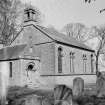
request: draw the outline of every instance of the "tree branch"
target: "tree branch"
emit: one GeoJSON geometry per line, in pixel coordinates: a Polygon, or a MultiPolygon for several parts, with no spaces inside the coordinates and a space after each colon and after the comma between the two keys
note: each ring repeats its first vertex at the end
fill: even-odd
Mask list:
{"type": "Polygon", "coordinates": [[[101,13],[105,11],[105,9],[101,9],[103,10],[100,10],[100,14],[101,13]]]}

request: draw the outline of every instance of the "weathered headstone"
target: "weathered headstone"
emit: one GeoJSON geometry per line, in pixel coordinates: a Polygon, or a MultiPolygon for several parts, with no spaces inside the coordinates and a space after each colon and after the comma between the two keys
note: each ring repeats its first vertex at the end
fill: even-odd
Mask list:
{"type": "Polygon", "coordinates": [[[55,105],[69,105],[67,104],[71,105],[72,101],[72,89],[71,89],[65,85],[59,85],[55,87],[54,90],[54,91],[55,105]]]}
{"type": "Polygon", "coordinates": [[[78,77],[74,79],[73,82],[73,96],[78,96],[82,95],[82,94],[84,90],[84,80],[82,78],[78,77]]]}
{"type": "Polygon", "coordinates": [[[42,105],[42,98],[38,96],[34,95],[32,95],[28,97],[24,100],[26,100],[25,105],[42,105]]]}
{"type": "Polygon", "coordinates": [[[100,74],[97,78],[96,84],[97,94],[98,97],[103,97],[104,96],[105,98],[105,73],[104,72],[100,73],[100,74]]]}
{"type": "Polygon", "coordinates": [[[42,105],[51,105],[51,103],[49,99],[44,97],[42,100],[42,105]]]}

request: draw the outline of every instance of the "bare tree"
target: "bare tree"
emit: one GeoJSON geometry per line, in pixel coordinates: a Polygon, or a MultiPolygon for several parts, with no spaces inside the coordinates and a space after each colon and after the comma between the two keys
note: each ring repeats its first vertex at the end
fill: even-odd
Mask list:
{"type": "Polygon", "coordinates": [[[93,1],[97,1],[95,0],[84,0],[86,4],[87,3],[91,3],[93,1]]]}
{"type": "Polygon", "coordinates": [[[17,18],[20,12],[21,11],[18,11],[19,6],[22,7],[22,3],[18,0],[0,0],[0,18],[1,16],[0,25],[0,43],[6,45],[10,42],[11,38],[13,38],[17,31],[17,27],[18,25],[16,21],[17,18]]]}
{"type": "MultiPolygon", "coordinates": [[[[84,0],[85,3],[91,3],[93,1],[97,1],[95,0],[84,0]]],[[[105,7],[103,10],[102,8],[99,12],[101,13],[105,11],[105,7]]]]}
{"type": "Polygon", "coordinates": [[[98,74],[99,69],[99,65],[98,67],[99,63],[99,57],[100,55],[105,53],[104,51],[105,49],[104,50],[105,44],[105,26],[102,26],[96,29],[98,33],[98,37],[99,35],[98,39],[100,40],[98,46],[96,50],[96,70],[98,74]]]}
{"type": "Polygon", "coordinates": [[[101,67],[102,66],[105,66],[105,65],[102,65],[103,64],[101,63],[100,62],[99,59],[101,55],[105,54],[105,26],[103,26],[97,27],[95,26],[91,28],[90,31],[89,33],[88,31],[88,33],[87,37],[88,35],[87,39],[84,40],[85,43],[86,41],[94,38],[95,37],[97,37],[99,41],[97,45],[97,48],[93,50],[95,50],[96,62],[96,73],[98,77],[99,71],[99,65],[101,64],[101,67]]]}
{"type": "Polygon", "coordinates": [[[31,7],[32,8],[35,10],[35,20],[37,24],[38,22],[38,24],[42,22],[42,18],[43,18],[41,13],[38,8],[35,7],[35,6],[28,4],[30,3],[24,4],[19,0],[0,0],[0,44],[7,45],[9,45],[16,36],[19,31],[20,29],[21,31],[21,29],[23,25],[22,25],[24,21],[24,9],[27,8],[31,7]]]}
{"type": "Polygon", "coordinates": [[[81,40],[82,38],[81,34],[83,30],[84,28],[85,30],[85,25],[84,25],[80,23],[70,23],[66,25],[65,25],[63,29],[63,31],[65,31],[68,36],[71,36],[78,40],[81,40]]]}

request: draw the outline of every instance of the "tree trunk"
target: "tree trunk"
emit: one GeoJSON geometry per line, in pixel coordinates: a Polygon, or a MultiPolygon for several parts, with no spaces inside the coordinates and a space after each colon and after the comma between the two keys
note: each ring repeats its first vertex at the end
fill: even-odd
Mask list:
{"type": "Polygon", "coordinates": [[[98,77],[98,60],[99,54],[97,52],[96,59],[96,74],[98,77]]]}

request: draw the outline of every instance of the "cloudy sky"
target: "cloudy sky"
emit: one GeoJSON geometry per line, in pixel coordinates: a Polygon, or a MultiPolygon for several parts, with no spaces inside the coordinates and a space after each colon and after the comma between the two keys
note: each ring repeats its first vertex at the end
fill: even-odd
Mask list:
{"type": "Polygon", "coordinates": [[[105,12],[104,12],[100,14],[100,12],[99,11],[104,8],[105,8],[105,0],[98,0],[95,2],[90,3],[92,4],[84,3],[84,0],[22,0],[24,2],[29,2],[31,1],[31,4],[36,6],[36,7],[40,9],[40,10],[44,16],[44,24],[47,25],[52,25],[56,28],[60,30],[61,29],[62,29],[65,24],[73,22],[76,23],[76,22],[80,22],[90,27],[90,26],[95,25],[104,24],[105,22],[105,12]]]}

